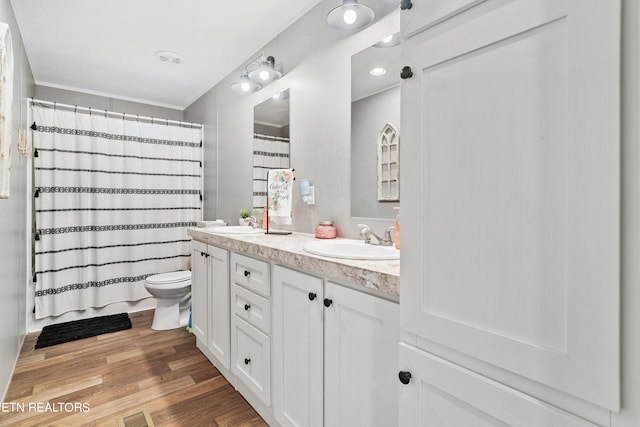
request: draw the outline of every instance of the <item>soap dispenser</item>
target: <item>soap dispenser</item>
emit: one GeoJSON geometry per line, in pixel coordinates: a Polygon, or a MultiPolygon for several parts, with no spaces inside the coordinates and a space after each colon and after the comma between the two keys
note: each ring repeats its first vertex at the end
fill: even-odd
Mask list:
{"type": "Polygon", "coordinates": [[[397,214],[395,219],[394,228],[394,242],[395,248],[399,250],[400,248],[400,207],[394,207],[393,209],[397,211],[397,214]]]}

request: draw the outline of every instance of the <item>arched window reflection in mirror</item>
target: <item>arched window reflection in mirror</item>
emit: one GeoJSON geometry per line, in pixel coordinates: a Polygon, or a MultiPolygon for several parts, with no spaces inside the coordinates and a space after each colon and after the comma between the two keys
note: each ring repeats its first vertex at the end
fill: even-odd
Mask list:
{"type": "Polygon", "coordinates": [[[351,216],[358,217],[392,219],[397,214],[392,210],[399,200],[399,183],[396,178],[391,178],[389,174],[393,169],[394,176],[399,170],[399,147],[398,143],[400,134],[400,78],[399,74],[401,57],[398,32],[389,37],[352,56],[351,63],[351,87],[352,91],[351,114],[351,216]],[[378,156],[378,142],[382,130],[386,132],[385,141],[390,142],[389,130],[393,128],[393,153],[385,151],[378,156]],[[382,156],[395,155],[392,166],[388,156],[385,161],[385,166],[382,166],[382,156]],[[378,185],[384,181],[383,188],[378,185]]]}
{"type": "Polygon", "coordinates": [[[254,107],[253,161],[253,209],[261,209],[267,204],[267,170],[275,168],[290,168],[289,102],[290,90],[286,90],[254,107]]]}

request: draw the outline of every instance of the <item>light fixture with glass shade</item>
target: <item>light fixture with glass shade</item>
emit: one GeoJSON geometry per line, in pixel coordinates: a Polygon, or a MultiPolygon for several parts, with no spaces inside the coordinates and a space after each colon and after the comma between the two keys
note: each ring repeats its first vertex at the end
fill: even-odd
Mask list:
{"type": "Polygon", "coordinates": [[[263,53],[260,58],[253,62],[257,65],[257,68],[248,73],[248,77],[252,80],[261,84],[266,84],[274,80],[279,79],[282,75],[279,71],[275,70],[275,60],[273,56],[265,56],[263,53]]]}
{"type": "Polygon", "coordinates": [[[231,86],[232,90],[242,93],[246,93],[255,91],[261,89],[261,85],[251,80],[248,75],[246,67],[244,72],[237,81],[234,82],[231,86]]]}
{"type": "Polygon", "coordinates": [[[357,0],[343,0],[343,4],[331,10],[327,16],[327,21],[330,26],[340,30],[354,30],[363,28],[372,23],[375,17],[375,14],[372,8],[363,4],[359,4],[357,0]]]}

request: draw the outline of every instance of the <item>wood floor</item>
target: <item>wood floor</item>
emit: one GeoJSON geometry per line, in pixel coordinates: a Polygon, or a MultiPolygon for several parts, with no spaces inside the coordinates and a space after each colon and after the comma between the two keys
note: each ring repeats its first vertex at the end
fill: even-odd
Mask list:
{"type": "Polygon", "coordinates": [[[150,328],[153,310],[131,314],[132,329],[33,350],[38,334],[31,334],[26,338],[5,402],[0,409],[0,426],[118,426],[117,418],[145,409],[149,412],[155,426],[266,426],[265,422],[233,388],[196,347],[194,336],[182,328],[169,331],[155,331],[150,328]]]}

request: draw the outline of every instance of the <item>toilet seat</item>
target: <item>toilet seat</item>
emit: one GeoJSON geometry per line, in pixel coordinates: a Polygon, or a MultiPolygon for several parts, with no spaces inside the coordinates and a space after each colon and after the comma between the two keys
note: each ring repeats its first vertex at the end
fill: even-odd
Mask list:
{"type": "Polygon", "coordinates": [[[146,282],[150,284],[157,285],[164,285],[178,283],[188,281],[191,279],[191,271],[187,270],[183,270],[181,271],[177,271],[165,273],[158,274],[147,277],[146,282]]]}

